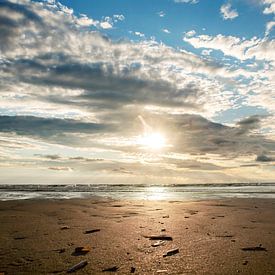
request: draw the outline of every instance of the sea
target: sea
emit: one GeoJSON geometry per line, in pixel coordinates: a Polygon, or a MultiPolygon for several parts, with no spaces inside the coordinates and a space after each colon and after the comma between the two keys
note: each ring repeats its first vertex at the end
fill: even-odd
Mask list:
{"type": "Polygon", "coordinates": [[[186,184],[182,185],[174,184],[167,185],[153,184],[62,184],[48,185],[42,184],[16,185],[0,184],[0,201],[36,199],[67,199],[90,198],[105,198],[121,200],[167,200],[188,201],[209,200],[213,199],[232,198],[275,198],[275,183],[265,183],[241,184],[232,183],[228,184],[186,184]]]}

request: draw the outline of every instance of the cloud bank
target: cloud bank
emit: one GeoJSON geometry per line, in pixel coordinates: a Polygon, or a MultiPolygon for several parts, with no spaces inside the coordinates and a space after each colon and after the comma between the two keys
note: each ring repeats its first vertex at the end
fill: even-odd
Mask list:
{"type": "MultiPolygon", "coordinates": [[[[208,55],[203,56],[189,52],[184,49],[175,49],[153,40],[134,42],[122,40],[114,41],[104,35],[101,30],[112,28],[116,22],[126,20],[123,15],[117,14],[99,21],[84,15],[76,16],[73,11],[57,2],[50,1],[38,2],[20,1],[1,1],[0,6],[0,69],[1,73],[0,142],[0,168],[3,182],[35,181],[42,176],[52,182],[74,181],[93,182],[194,182],[268,180],[272,179],[275,144],[269,122],[273,114],[272,94],[274,59],[274,41],[267,38],[244,39],[232,36],[218,35],[199,35],[194,31],[187,32],[182,40],[195,48],[208,50],[208,55]],[[137,138],[145,132],[139,117],[143,118],[153,131],[161,132],[168,138],[165,148],[159,152],[153,152],[149,147],[145,150],[138,145],[137,138]],[[243,104],[265,108],[267,115],[255,115],[225,124],[214,120],[223,111],[241,108],[243,104]],[[210,57],[213,51],[220,51],[226,56],[248,62],[247,66],[233,66],[210,57]],[[260,165],[257,176],[251,179],[251,165],[260,165]]],[[[194,4],[198,1],[175,1],[194,4]]]]}

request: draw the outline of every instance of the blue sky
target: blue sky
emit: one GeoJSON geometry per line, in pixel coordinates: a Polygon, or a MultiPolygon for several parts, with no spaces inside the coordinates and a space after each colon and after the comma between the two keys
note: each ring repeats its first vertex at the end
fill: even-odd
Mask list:
{"type": "Polygon", "coordinates": [[[206,0],[200,1],[196,4],[184,3],[176,3],[172,0],[164,0],[146,1],[148,0],[134,1],[123,0],[115,1],[110,0],[94,1],[89,1],[81,0],[79,1],[60,1],[65,5],[72,8],[77,13],[83,13],[95,19],[99,20],[106,16],[111,16],[114,14],[123,14],[127,20],[120,22],[117,26],[108,33],[116,38],[125,37],[132,38],[128,32],[131,31],[138,31],[144,33],[148,37],[155,36],[158,41],[161,41],[175,47],[183,47],[182,38],[183,33],[193,29],[200,34],[206,33],[211,35],[222,34],[250,38],[254,36],[260,37],[264,36],[266,22],[273,20],[273,15],[265,15],[262,13],[263,7],[259,3],[251,4],[252,1],[231,1],[232,9],[238,10],[239,16],[233,20],[223,20],[220,11],[221,6],[227,1],[218,1],[206,0]],[[161,30],[165,28],[171,31],[171,35],[164,35],[161,30]],[[165,14],[162,18],[157,14],[162,11],[165,14]]]}
{"type": "Polygon", "coordinates": [[[274,38],[275,22],[275,0],[226,0],[222,1],[204,0],[89,0],[70,1],[66,0],[5,0],[0,2],[0,163],[1,183],[203,183],[275,181],[275,128],[274,124],[275,102],[274,88],[275,70],[274,38]]]}

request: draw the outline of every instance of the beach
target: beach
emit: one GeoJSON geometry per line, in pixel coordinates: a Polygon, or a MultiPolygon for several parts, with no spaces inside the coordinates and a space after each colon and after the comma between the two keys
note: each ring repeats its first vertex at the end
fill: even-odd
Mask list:
{"type": "Polygon", "coordinates": [[[17,200],[0,202],[0,273],[9,274],[65,274],[73,266],[82,261],[87,261],[84,266],[77,270],[76,274],[190,274],[275,274],[275,199],[227,199],[198,201],[138,200],[118,200],[102,198],[88,198],[90,199],[50,200],[17,200]]]}

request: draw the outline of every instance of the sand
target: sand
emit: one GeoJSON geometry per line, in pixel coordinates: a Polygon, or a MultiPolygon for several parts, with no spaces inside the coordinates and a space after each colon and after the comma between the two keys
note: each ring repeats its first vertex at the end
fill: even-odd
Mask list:
{"type": "Polygon", "coordinates": [[[166,201],[120,201],[97,199],[77,200],[35,200],[0,202],[0,273],[9,274],[65,274],[70,267],[79,262],[87,259],[88,264],[75,274],[105,274],[101,271],[112,267],[118,271],[106,271],[107,274],[181,274],[275,274],[275,200],[267,199],[238,199],[192,202],[166,201]],[[152,247],[158,242],[145,237],[162,234],[172,237],[173,241],[165,241],[158,246],[152,247]],[[85,254],[75,252],[75,248],[81,246],[91,250],[85,254]],[[166,257],[162,256],[171,249],[179,249],[178,253],[166,257]],[[250,250],[246,251],[241,249],[259,247],[257,251],[250,250]],[[86,230],[101,229],[95,232],[85,234],[86,230]]]}

